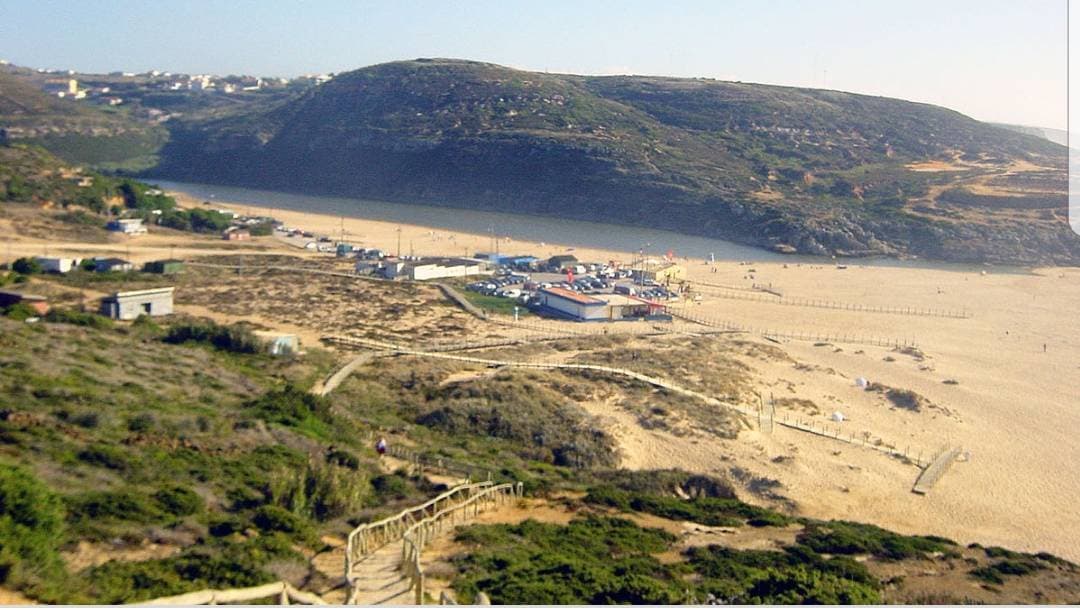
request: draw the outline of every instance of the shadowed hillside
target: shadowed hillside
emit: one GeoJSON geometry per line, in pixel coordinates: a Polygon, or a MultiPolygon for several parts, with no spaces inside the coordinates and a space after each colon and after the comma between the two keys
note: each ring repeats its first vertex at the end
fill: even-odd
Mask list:
{"type": "Polygon", "coordinates": [[[915,255],[938,259],[1027,263],[1080,261],[1080,241],[1066,225],[1064,148],[1042,139],[992,126],[940,107],[841,92],[702,80],[649,77],[588,77],[523,72],[489,64],[452,60],[419,60],[378,65],[347,73],[294,99],[217,118],[177,123],[155,174],[182,179],[318,193],[513,211],[657,227],[802,253],[915,255]]]}

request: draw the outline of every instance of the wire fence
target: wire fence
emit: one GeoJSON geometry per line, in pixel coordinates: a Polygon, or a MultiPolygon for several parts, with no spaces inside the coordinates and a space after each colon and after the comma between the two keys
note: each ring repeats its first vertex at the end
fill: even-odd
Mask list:
{"type": "Polygon", "coordinates": [[[751,326],[714,318],[694,312],[686,307],[669,307],[665,309],[674,317],[699,324],[732,332],[739,332],[758,335],[767,338],[830,343],[858,344],[889,348],[914,348],[918,346],[916,340],[908,338],[882,337],[840,333],[825,333],[796,330],[781,330],[751,326]]]}
{"type": "Polygon", "coordinates": [[[956,319],[968,319],[973,316],[965,310],[935,309],[931,308],[881,306],[797,297],[786,297],[772,289],[759,288],[754,291],[734,289],[730,287],[694,282],[688,282],[692,285],[705,287],[703,291],[719,298],[760,302],[779,305],[826,309],[855,312],[956,319]]]}

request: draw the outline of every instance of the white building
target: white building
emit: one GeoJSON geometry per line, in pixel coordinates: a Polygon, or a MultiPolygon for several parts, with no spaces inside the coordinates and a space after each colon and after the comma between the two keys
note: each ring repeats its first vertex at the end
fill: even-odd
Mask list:
{"type": "Polygon", "coordinates": [[[567,317],[581,321],[596,320],[606,320],[609,316],[609,307],[606,301],[559,287],[542,288],[538,294],[541,304],[548,309],[567,317]]]}
{"type": "Polygon", "coordinates": [[[137,218],[126,218],[124,219],[116,219],[109,222],[107,228],[112,231],[119,232],[129,235],[139,235],[148,233],[146,226],[144,226],[143,219],[137,218]]]}
{"type": "Polygon", "coordinates": [[[173,287],[118,292],[101,300],[101,314],[119,320],[133,320],[141,315],[158,316],[169,315],[173,313],[173,287]]]}
{"type": "Polygon", "coordinates": [[[37,257],[34,259],[41,267],[43,271],[57,273],[66,273],[77,267],[81,263],[81,259],[69,258],[37,257]]]}
{"type": "Polygon", "coordinates": [[[403,277],[419,281],[444,278],[459,277],[482,274],[486,272],[483,264],[479,261],[469,259],[449,258],[427,258],[416,261],[407,262],[395,260],[383,261],[381,268],[382,274],[389,279],[397,279],[403,277]]]}

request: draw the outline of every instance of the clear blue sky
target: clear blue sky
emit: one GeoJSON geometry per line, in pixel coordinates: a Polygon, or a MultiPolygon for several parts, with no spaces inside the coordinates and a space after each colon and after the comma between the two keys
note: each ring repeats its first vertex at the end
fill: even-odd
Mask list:
{"type": "Polygon", "coordinates": [[[526,69],[595,74],[622,73],[700,76],[754,82],[821,87],[890,96],[945,105],[980,119],[1065,128],[1066,0],[677,0],[385,1],[336,0],[283,2],[240,0],[0,0],[0,57],[24,66],[98,72],[159,70],[195,73],[281,75],[343,71],[376,63],[419,57],[452,57],[482,60],[526,69]]]}

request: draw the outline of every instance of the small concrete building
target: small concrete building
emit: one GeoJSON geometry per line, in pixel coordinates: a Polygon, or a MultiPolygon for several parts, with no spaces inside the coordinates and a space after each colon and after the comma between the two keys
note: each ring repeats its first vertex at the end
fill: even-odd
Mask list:
{"type": "Polygon", "coordinates": [[[81,259],[69,258],[35,257],[37,262],[45,272],[58,273],[66,273],[79,266],[81,259]]]}
{"type": "Polygon", "coordinates": [[[174,287],[167,287],[114,293],[114,294],[101,300],[101,314],[117,320],[133,320],[141,315],[158,316],[169,315],[173,313],[173,299],[174,287]]]}
{"type": "Polygon", "coordinates": [[[483,268],[479,261],[466,259],[438,258],[436,259],[424,259],[406,265],[406,270],[411,280],[424,280],[475,275],[483,274],[483,268]]]}
{"type": "Polygon", "coordinates": [[[247,230],[234,227],[225,230],[223,234],[223,239],[230,241],[246,241],[251,239],[251,233],[247,230]]]}
{"type": "Polygon", "coordinates": [[[48,299],[44,296],[24,293],[16,291],[0,290],[0,308],[8,307],[17,304],[21,303],[25,304],[35,311],[38,315],[45,315],[49,309],[48,299]]]}
{"type": "Polygon", "coordinates": [[[123,259],[115,258],[94,258],[94,271],[99,273],[110,272],[125,272],[133,270],[132,263],[123,259]]]}
{"type": "Polygon", "coordinates": [[[125,218],[123,219],[114,219],[107,224],[107,228],[111,231],[123,233],[127,235],[138,235],[148,233],[147,229],[144,225],[143,219],[139,218],[125,218]]]}
{"type": "Polygon", "coordinates": [[[655,267],[646,266],[642,268],[636,268],[632,270],[632,276],[635,281],[653,281],[659,284],[668,284],[681,282],[686,279],[686,269],[680,265],[673,263],[663,263],[655,267]]]}
{"type": "Polygon", "coordinates": [[[176,274],[183,271],[183,261],[175,259],[167,259],[163,260],[147,262],[144,266],[144,272],[163,274],[176,274]]]}
{"type": "Polygon", "coordinates": [[[295,334],[280,333],[269,331],[255,331],[254,334],[266,345],[267,353],[276,356],[284,356],[297,354],[299,351],[299,339],[295,334]]]}
{"type": "Polygon", "coordinates": [[[609,307],[606,301],[590,296],[582,294],[560,287],[548,287],[540,290],[538,294],[541,307],[557,315],[580,321],[599,320],[605,320],[609,318],[609,307]]]}
{"type": "Polygon", "coordinates": [[[389,279],[399,279],[405,277],[416,281],[485,274],[485,269],[480,261],[468,259],[442,258],[426,258],[420,260],[407,262],[396,259],[386,259],[382,261],[380,268],[382,275],[389,279]]]}
{"type": "Polygon", "coordinates": [[[557,272],[569,267],[572,267],[578,264],[578,260],[576,256],[572,255],[556,255],[548,259],[547,264],[548,269],[557,272]]]}

